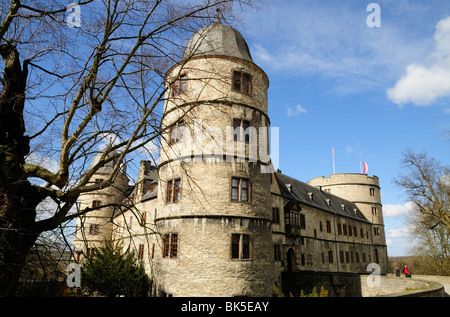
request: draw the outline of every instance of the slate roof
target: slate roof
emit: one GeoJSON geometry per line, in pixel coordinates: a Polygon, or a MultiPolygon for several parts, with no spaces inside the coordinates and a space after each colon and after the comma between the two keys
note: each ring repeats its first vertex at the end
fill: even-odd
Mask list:
{"type": "Polygon", "coordinates": [[[287,199],[290,204],[295,201],[300,203],[308,205],[343,216],[371,223],[362,213],[354,203],[332,194],[323,191],[319,188],[310,185],[280,173],[275,173],[280,189],[282,196],[287,199]]]}

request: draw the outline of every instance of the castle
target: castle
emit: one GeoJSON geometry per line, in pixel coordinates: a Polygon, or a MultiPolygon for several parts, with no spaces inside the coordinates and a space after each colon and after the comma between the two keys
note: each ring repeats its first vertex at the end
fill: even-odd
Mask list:
{"type": "MultiPolygon", "coordinates": [[[[272,296],[274,283],[280,286],[282,273],[303,271],[365,273],[368,263],[379,263],[383,275],[387,271],[387,253],[379,181],[377,177],[364,174],[333,174],[329,177],[317,177],[305,183],[273,170],[271,162],[254,148],[269,148],[267,131],[270,126],[267,101],[268,77],[252,60],[246,41],[238,31],[218,21],[197,31],[189,40],[182,59],[168,70],[165,77],[167,90],[161,126],[164,132],[161,140],[160,159],[158,169],[148,161],[142,161],[135,185],[130,187],[125,171],[118,175],[113,186],[80,196],[79,208],[106,206],[87,213],[77,220],[74,250],[78,262],[90,255],[106,238],[121,242],[125,250],[134,250],[154,282],[154,293],[159,296],[272,296]],[[133,207],[119,210],[112,205],[125,203],[133,207]]],[[[112,161],[106,164],[93,175],[92,182],[100,182],[108,176],[116,162],[112,161]]],[[[102,156],[98,153],[92,165],[102,156]]]]}

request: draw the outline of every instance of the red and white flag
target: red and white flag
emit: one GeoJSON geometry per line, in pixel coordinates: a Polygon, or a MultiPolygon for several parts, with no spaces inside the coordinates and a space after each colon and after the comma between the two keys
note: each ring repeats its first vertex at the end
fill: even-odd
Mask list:
{"type": "Polygon", "coordinates": [[[361,162],[362,166],[362,173],[367,173],[368,169],[368,167],[367,163],[363,162],[361,162]]]}

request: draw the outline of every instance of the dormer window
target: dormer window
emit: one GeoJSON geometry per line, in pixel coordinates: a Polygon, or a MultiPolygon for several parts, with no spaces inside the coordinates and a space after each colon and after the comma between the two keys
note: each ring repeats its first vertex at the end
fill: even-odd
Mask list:
{"type": "Polygon", "coordinates": [[[242,72],[238,71],[234,71],[233,74],[232,86],[233,90],[237,91],[243,94],[250,95],[252,94],[252,82],[251,77],[249,74],[242,72]]]}
{"type": "Polygon", "coordinates": [[[309,198],[312,200],[314,200],[314,197],[312,192],[308,192],[309,198]]]}

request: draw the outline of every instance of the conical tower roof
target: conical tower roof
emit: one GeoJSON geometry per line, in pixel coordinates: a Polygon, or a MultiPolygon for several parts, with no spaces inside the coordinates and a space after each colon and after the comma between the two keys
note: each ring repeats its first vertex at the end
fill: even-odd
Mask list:
{"type": "Polygon", "coordinates": [[[231,27],[223,24],[218,20],[214,23],[202,28],[193,34],[186,47],[182,60],[186,60],[193,57],[202,56],[223,56],[239,58],[253,63],[248,46],[243,36],[237,31],[231,27]]]}

